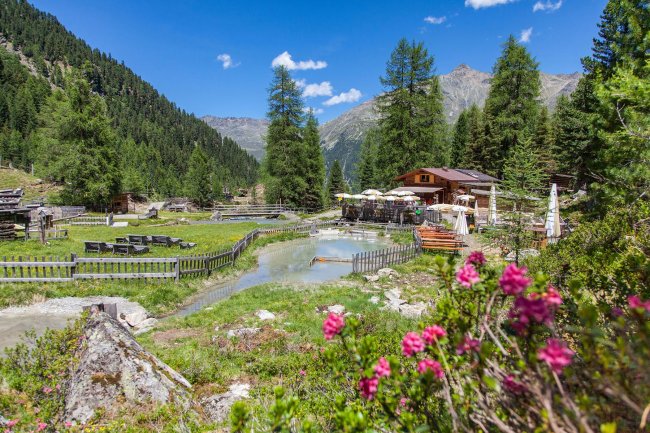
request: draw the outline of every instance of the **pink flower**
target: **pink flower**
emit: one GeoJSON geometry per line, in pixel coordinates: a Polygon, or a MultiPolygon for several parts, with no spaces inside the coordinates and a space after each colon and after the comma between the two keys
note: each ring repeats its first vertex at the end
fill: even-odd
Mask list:
{"type": "Polygon", "coordinates": [[[531,323],[542,323],[548,326],[552,325],[553,319],[553,315],[546,302],[536,294],[532,294],[527,297],[520,296],[515,300],[513,308],[509,311],[509,317],[514,320],[512,324],[519,334],[523,334],[525,330],[529,327],[531,323]]]}
{"type": "Polygon", "coordinates": [[[480,341],[476,339],[472,339],[468,336],[465,336],[463,340],[456,348],[456,352],[459,356],[469,351],[473,351],[478,352],[480,349],[480,341]]]}
{"type": "Polygon", "coordinates": [[[379,379],[376,377],[369,378],[363,377],[359,382],[359,386],[360,392],[362,397],[368,400],[372,400],[377,392],[379,379]]]}
{"type": "Polygon", "coordinates": [[[545,361],[554,373],[561,373],[564,368],[565,367],[571,364],[574,352],[567,347],[565,343],[557,339],[551,338],[547,340],[547,345],[543,348],[539,349],[537,357],[540,361],[545,361]]]}
{"type": "Polygon", "coordinates": [[[329,313],[323,324],[323,330],[324,336],[326,340],[330,340],[336,335],[340,334],[345,324],[343,317],[334,313],[329,313]]]}
{"type": "Polygon", "coordinates": [[[559,293],[555,287],[551,285],[549,285],[546,293],[542,294],[541,297],[545,302],[549,308],[553,308],[562,305],[563,301],[559,293]]]}
{"type": "Polygon", "coordinates": [[[64,424],[66,428],[69,428],[73,426],[73,423],[69,421],[66,421],[64,424]]]}
{"type": "Polygon", "coordinates": [[[35,431],[39,432],[45,430],[47,428],[47,424],[42,422],[39,422],[37,426],[37,430],[35,431]]]}
{"type": "Polygon", "coordinates": [[[465,262],[465,264],[471,264],[479,267],[487,263],[487,261],[484,255],[481,251],[474,251],[470,253],[465,262]]]}
{"type": "Polygon", "coordinates": [[[378,378],[390,376],[391,372],[391,370],[389,362],[383,357],[381,357],[378,361],[374,368],[375,373],[378,378]]]}
{"type": "Polygon", "coordinates": [[[511,295],[515,296],[521,294],[532,283],[532,279],[525,276],[527,269],[526,267],[519,268],[513,263],[512,263],[506,267],[499,281],[500,286],[506,295],[511,295]]]}
{"type": "Polygon", "coordinates": [[[426,358],[418,363],[418,372],[421,374],[425,374],[429,371],[433,372],[434,376],[440,380],[444,375],[443,370],[439,362],[428,358],[426,358]]]}
{"type": "Polygon", "coordinates": [[[6,424],[7,427],[11,428],[18,424],[19,420],[17,419],[13,419],[15,420],[9,420],[6,424]]]}
{"type": "Polygon", "coordinates": [[[516,380],[512,374],[510,374],[503,379],[503,385],[506,390],[512,393],[517,395],[522,394],[527,391],[527,387],[522,383],[516,380]]]}
{"type": "Polygon", "coordinates": [[[48,394],[52,392],[53,390],[52,388],[45,386],[42,388],[42,392],[46,394],[48,394]]]}
{"type": "Polygon", "coordinates": [[[306,371],[301,369],[299,372],[300,375],[302,376],[306,376],[306,371]]]}
{"type": "Polygon", "coordinates": [[[427,344],[432,344],[439,339],[447,335],[446,331],[441,327],[437,325],[433,325],[424,329],[422,333],[422,337],[427,344]]]}
{"type": "Polygon", "coordinates": [[[423,351],[425,347],[424,342],[420,336],[420,335],[414,332],[408,332],[405,336],[402,341],[402,353],[407,357],[412,357],[415,353],[423,351]]]}
{"type": "Polygon", "coordinates": [[[644,301],[642,301],[640,297],[636,295],[633,295],[628,297],[628,304],[630,308],[635,309],[644,309],[649,312],[650,312],[650,300],[644,301]]]}
{"type": "Polygon", "coordinates": [[[466,264],[456,272],[456,280],[463,286],[469,288],[480,281],[480,277],[474,266],[470,264],[466,264]]]}

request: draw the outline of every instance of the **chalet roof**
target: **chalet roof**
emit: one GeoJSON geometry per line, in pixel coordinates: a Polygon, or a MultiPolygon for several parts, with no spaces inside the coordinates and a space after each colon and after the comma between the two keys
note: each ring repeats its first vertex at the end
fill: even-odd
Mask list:
{"type": "Polygon", "coordinates": [[[469,169],[455,169],[455,170],[467,175],[472,176],[476,181],[481,182],[499,182],[499,179],[489,175],[481,172],[477,170],[469,169]]]}
{"type": "Polygon", "coordinates": [[[463,173],[454,169],[448,168],[420,168],[399,176],[394,179],[396,181],[403,180],[408,177],[414,174],[419,173],[425,173],[432,174],[436,176],[440,177],[449,181],[458,181],[462,182],[465,181],[469,182],[476,181],[477,179],[469,175],[463,173]]]}

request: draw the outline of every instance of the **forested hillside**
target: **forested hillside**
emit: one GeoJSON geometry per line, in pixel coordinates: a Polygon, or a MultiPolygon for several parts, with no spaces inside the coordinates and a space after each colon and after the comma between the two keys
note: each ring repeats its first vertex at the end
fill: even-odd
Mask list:
{"type": "Polygon", "coordinates": [[[79,86],[79,78],[89,83],[90,94],[101,96],[106,109],[98,108],[94,112],[109,119],[109,127],[115,134],[108,157],[113,159],[108,164],[117,168],[122,190],[148,191],[166,195],[179,195],[186,191],[182,181],[189,169],[188,164],[194,147],[198,146],[204,151],[212,165],[210,179],[217,184],[221,181],[232,186],[252,183],[256,179],[258,163],[231,139],[224,137],[193,115],[180,109],[122,63],[118,62],[109,55],[91,47],[65,29],[54,16],[39,11],[26,2],[9,0],[0,4],[0,39],[24,54],[40,77],[35,77],[16,57],[2,50],[0,68],[0,148],[4,157],[20,167],[36,161],[36,168],[50,175],[37,161],[49,158],[39,153],[48,151],[47,147],[38,145],[45,126],[51,129],[54,125],[44,125],[43,107],[57,105],[52,99],[72,101],[70,85],[79,86]]]}

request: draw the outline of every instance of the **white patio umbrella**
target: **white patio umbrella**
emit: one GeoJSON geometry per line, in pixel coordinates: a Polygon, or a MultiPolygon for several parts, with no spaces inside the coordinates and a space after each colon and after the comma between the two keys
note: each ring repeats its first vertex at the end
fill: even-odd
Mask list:
{"type": "Polygon", "coordinates": [[[401,199],[406,202],[412,202],[419,201],[420,199],[420,197],[414,196],[405,196],[401,198],[401,199]]]}
{"type": "Polygon", "coordinates": [[[362,194],[367,195],[374,195],[379,196],[383,195],[383,193],[375,189],[368,189],[364,191],[362,191],[362,194]]]}
{"type": "Polygon", "coordinates": [[[494,185],[491,186],[490,194],[488,210],[488,225],[496,225],[498,221],[497,213],[496,200],[496,189],[494,185]]]}
{"type": "Polygon", "coordinates": [[[456,221],[454,227],[454,231],[459,235],[465,236],[469,234],[465,213],[469,208],[462,206],[455,206],[451,209],[457,213],[456,221]]]}
{"type": "Polygon", "coordinates": [[[334,195],[334,196],[338,198],[352,198],[352,195],[351,195],[347,193],[338,193],[334,195]]]}
{"type": "Polygon", "coordinates": [[[370,201],[374,201],[377,200],[378,196],[374,195],[369,195],[365,196],[365,199],[370,201]]]}
{"type": "Polygon", "coordinates": [[[391,202],[396,200],[396,197],[391,195],[386,195],[378,197],[379,200],[388,201],[390,201],[391,202]]]}
{"type": "Polygon", "coordinates": [[[362,194],[353,194],[351,198],[359,200],[367,198],[366,197],[366,196],[362,194]]]}
{"type": "Polygon", "coordinates": [[[548,240],[548,243],[556,243],[561,234],[559,208],[559,201],[557,193],[557,188],[556,183],[552,184],[549,200],[549,205],[546,217],[545,227],[548,240]]]}
{"type": "Polygon", "coordinates": [[[414,196],[415,194],[414,192],[405,190],[403,191],[393,191],[392,194],[393,195],[401,197],[410,196],[414,196]]]}
{"type": "Polygon", "coordinates": [[[475,199],[475,197],[471,195],[465,194],[457,196],[457,200],[469,203],[468,202],[475,199]]]}

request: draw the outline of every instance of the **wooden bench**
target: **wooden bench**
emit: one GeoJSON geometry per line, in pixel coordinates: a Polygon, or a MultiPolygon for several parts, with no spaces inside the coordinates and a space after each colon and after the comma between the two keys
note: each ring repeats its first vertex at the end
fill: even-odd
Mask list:
{"type": "Polygon", "coordinates": [[[130,244],[114,244],[112,250],[113,254],[130,255],[137,254],[141,254],[149,252],[149,247],[145,246],[136,245],[130,244]]]}
{"type": "Polygon", "coordinates": [[[156,245],[170,247],[179,244],[183,240],[179,238],[172,238],[168,236],[164,235],[154,235],[152,236],[151,237],[151,244],[156,245]]]}
{"type": "Polygon", "coordinates": [[[87,253],[98,253],[109,252],[113,250],[113,245],[105,242],[99,241],[84,241],[84,251],[87,253]]]}
{"type": "Polygon", "coordinates": [[[457,253],[463,249],[464,245],[462,241],[458,240],[448,240],[440,239],[434,240],[428,239],[422,239],[422,248],[425,249],[430,250],[445,251],[450,252],[457,253]]]}

